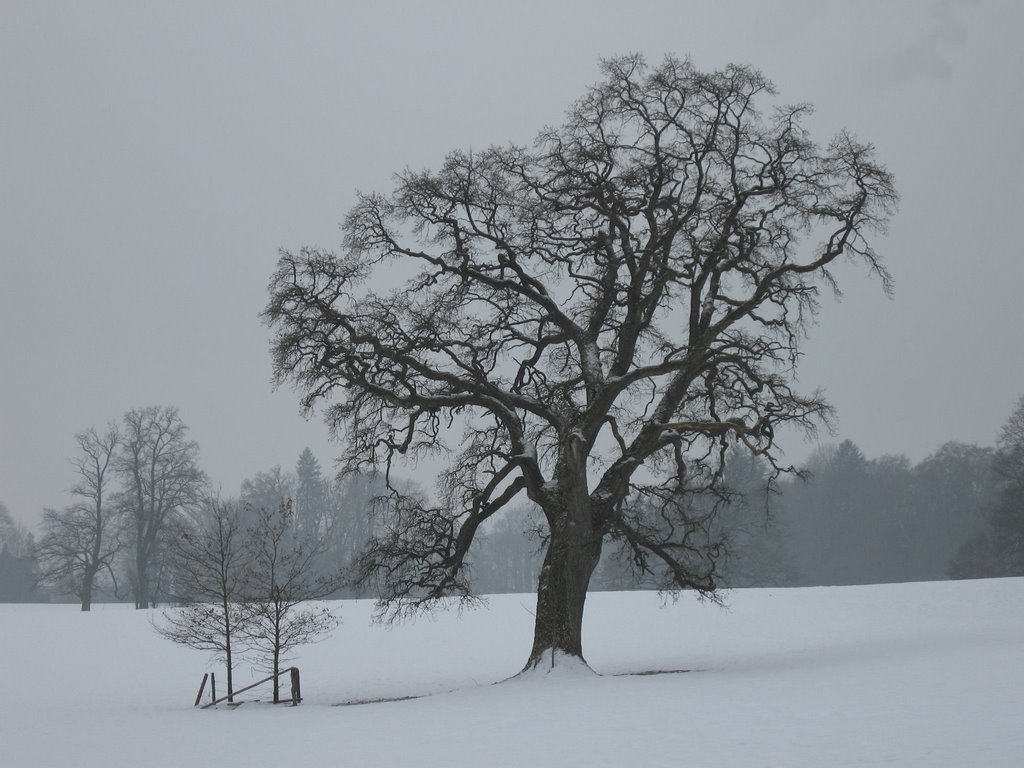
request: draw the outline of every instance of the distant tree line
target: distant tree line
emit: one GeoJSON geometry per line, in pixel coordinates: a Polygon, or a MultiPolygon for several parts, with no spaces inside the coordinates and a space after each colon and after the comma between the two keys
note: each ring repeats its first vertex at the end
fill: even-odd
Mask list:
{"type": "Polygon", "coordinates": [[[15,522],[6,505],[0,502],[0,602],[29,602],[37,599],[36,580],[36,548],[34,536],[25,526],[15,522]]]}
{"type": "MultiPolygon", "coordinates": [[[[771,468],[738,445],[728,451],[722,497],[694,498],[683,515],[699,521],[700,550],[710,553],[719,583],[728,587],[834,585],[1024,575],[1024,397],[1001,430],[994,448],[949,441],[916,465],[900,454],[869,458],[850,440],[818,450],[803,467],[804,478],[790,478],[770,487],[771,468]]],[[[308,592],[335,597],[376,596],[372,584],[354,587],[346,575],[369,540],[387,524],[385,481],[363,475],[329,476],[308,448],[301,453],[292,472],[275,466],[244,481],[236,499],[214,500],[208,479],[198,466],[198,449],[175,409],[153,407],[129,411],[121,422],[77,434],[72,504],[62,510],[45,510],[39,541],[0,504],[0,602],[31,601],[62,595],[74,596],[87,611],[97,591],[106,601],[131,598],[137,607],[196,600],[181,565],[181,544],[202,535],[223,509],[229,509],[241,542],[265,516],[288,508],[288,540],[303,542],[310,556],[305,576],[331,584],[308,592]]],[[[522,504],[487,522],[466,563],[477,593],[533,592],[546,549],[539,509],[522,504]]],[[[643,568],[628,545],[607,548],[594,575],[595,589],[658,588],[658,572],[643,568]]]]}
{"type": "MultiPolygon", "coordinates": [[[[725,470],[726,501],[696,500],[688,515],[712,517],[700,546],[714,553],[719,583],[731,587],[840,585],[1024,575],[1024,398],[1001,431],[995,449],[949,441],[915,466],[901,454],[868,459],[851,440],[818,450],[803,467],[804,478],[789,478],[769,489],[770,469],[758,458],[740,450],[730,450],[725,470]]],[[[474,586],[481,592],[534,591],[545,544],[538,532],[539,512],[520,506],[488,528],[471,563],[474,586]]],[[[595,589],[657,588],[658,575],[641,575],[627,547],[605,552],[593,579],[595,589]]]]}
{"type": "MultiPolygon", "coordinates": [[[[309,448],[300,454],[294,473],[275,467],[243,482],[238,497],[214,501],[210,480],[199,464],[199,445],[188,437],[188,427],[174,407],[153,406],[131,410],[101,430],[91,428],[77,434],[70,494],[73,502],[62,509],[45,509],[38,542],[0,503],[0,601],[33,601],[74,597],[87,612],[95,600],[131,600],[138,609],[181,600],[180,544],[204,529],[218,504],[236,510],[240,530],[246,534],[266,513],[289,507],[288,537],[317,545],[309,567],[315,578],[340,572],[350,563],[372,531],[372,509],[380,482],[360,475],[339,479],[327,477],[309,448]]],[[[336,578],[330,591],[337,596],[359,595],[336,578]]]]}

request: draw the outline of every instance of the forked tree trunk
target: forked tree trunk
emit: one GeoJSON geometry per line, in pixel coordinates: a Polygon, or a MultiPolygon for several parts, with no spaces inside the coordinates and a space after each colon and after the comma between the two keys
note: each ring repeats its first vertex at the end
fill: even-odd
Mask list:
{"type": "Polygon", "coordinates": [[[539,577],[533,648],[524,670],[551,668],[556,665],[560,654],[576,657],[585,664],[582,647],[582,626],[585,602],[590,579],[600,559],[602,536],[594,530],[589,520],[578,520],[574,523],[554,526],[539,577]]]}

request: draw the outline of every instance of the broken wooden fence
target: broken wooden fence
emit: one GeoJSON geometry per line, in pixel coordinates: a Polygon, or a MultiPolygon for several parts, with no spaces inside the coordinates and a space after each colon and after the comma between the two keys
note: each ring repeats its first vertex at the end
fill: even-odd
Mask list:
{"type": "Polygon", "coordinates": [[[280,671],[277,675],[271,675],[220,698],[216,698],[215,676],[212,672],[205,674],[196,697],[195,706],[199,706],[208,678],[211,685],[211,701],[201,707],[205,709],[233,698],[239,694],[250,690],[258,686],[271,681],[286,674],[290,675],[290,698],[274,703],[281,703],[290,702],[292,706],[298,705],[302,700],[301,693],[299,669],[295,667],[290,667],[280,671]]]}

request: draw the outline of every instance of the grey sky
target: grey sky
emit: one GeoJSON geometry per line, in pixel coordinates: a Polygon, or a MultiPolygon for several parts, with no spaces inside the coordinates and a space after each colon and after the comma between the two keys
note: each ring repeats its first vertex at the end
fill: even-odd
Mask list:
{"type": "MultiPolygon", "coordinates": [[[[447,150],[529,139],[598,78],[597,58],[638,50],[655,60],[667,52],[690,55],[702,69],[737,62],[754,64],[774,80],[784,100],[815,103],[814,129],[822,141],[844,126],[873,143],[895,174],[904,203],[880,246],[897,281],[893,302],[860,270],[843,270],[844,302],[827,302],[807,349],[800,380],[805,389],[824,387],[839,410],[839,431],[871,455],[901,451],[918,461],[948,438],[990,444],[1024,387],[1021,287],[1024,279],[1018,220],[1024,172],[1023,6],[1014,0],[980,2],[506,2],[92,3],[4,0],[0,15],[0,498],[17,518],[33,524],[43,507],[66,504],[74,432],[118,418],[129,407],[175,404],[200,445],[203,466],[226,493],[235,493],[242,478],[279,463],[290,467],[306,444],[325,461],[335,455],[320,421],[303,422],[292,391],[271,391],[267,331],[257,320],[278,247],[333,246],[355,190],[388,189],[395,170],[437,166],[447,150]]],[[[795,443],[786,449],[798,460],[809,448],[795,443]]]]}

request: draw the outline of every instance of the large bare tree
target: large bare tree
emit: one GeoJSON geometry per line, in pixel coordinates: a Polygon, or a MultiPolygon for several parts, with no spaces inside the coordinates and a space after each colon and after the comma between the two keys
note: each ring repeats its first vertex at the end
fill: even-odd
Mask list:
{"type": "Polygon", "coordinates": [[[120,522],[113,502],[111,489],[114,479],[114,463],[120,440],[117,424],[110,424],[102,434],[91,428],[75,436],[79,451],[71,460],[78,476],[70,491],[78,500],[63,510],[45,509],[42,523],[43,533],[38,552],[42,567],[41,578],[79,597],[82,611],[90,611],[95,581],[100,572],[106,571],[117,586],[112,567],[116,557],[123,547],[120,522]]]}
{"type": "Polygon", "coordinates": [[[121,446],[115,466],[121,477],[124,489],[121,499],[131,530],[131,547],[133,559],[130,576],[137,608],[148,608],[153,604],[159,584],[159,574],[166,561],[168,538],[183,507],[201,498],[207,478],[198,466],[198,444],[187,438],[188,429],[174,407],[152,406],[129,411],[124,416],[121,446]]]}
{"type": "Polygon", "coordinates": [[[388,526],[363,557],[363,575],[378,577],[386,604],[406,606],[467,593],[470,547],[481,524],[523,493],[543,510],[549,540],[538,586],[535,634],[527,669],[567,656],[582,659],[581,626],[588,584],[606,541],[627,546],[638,566],[658,573],[664,587],[714,593],[714,546],[707,546],[707,520],[691,515],[690,495],[720,488],[726,448],[733,442],[766,459],[774,474],[784,470],[774,436],[783,423],[811,429],[829,412],[819,395],[802,396],[791,385],[803,335],[815,316],[821,287],[836,288],[830,268],[840,258],[859,260],[890,283],[868,239],[885,226],[897,200],[891,176],[874,158],[872,148],[845,132],[819,147],[804,128],[809,106],[758,106],[775,92],[762,73],[740,65],[706,73],[675,57],[651,67],[639,55],[603,61],[604,78],[571,107],[562,126],[542,130],[532,148],[512,146],[449,154],[440,171],[401,173],[392,195],[364,194],[345,220],[341,254],[311,248],[281,254],[264,317],[275,331],[273,354],[277,379],[297,385],[307,408],[322,402],[329,425],[347,440],[346,465],[353,470],[439,453],[448,460],[436,507],[395,491],[388,526]],[[377,279],[405,282],[388,292],[377,279]]]}

